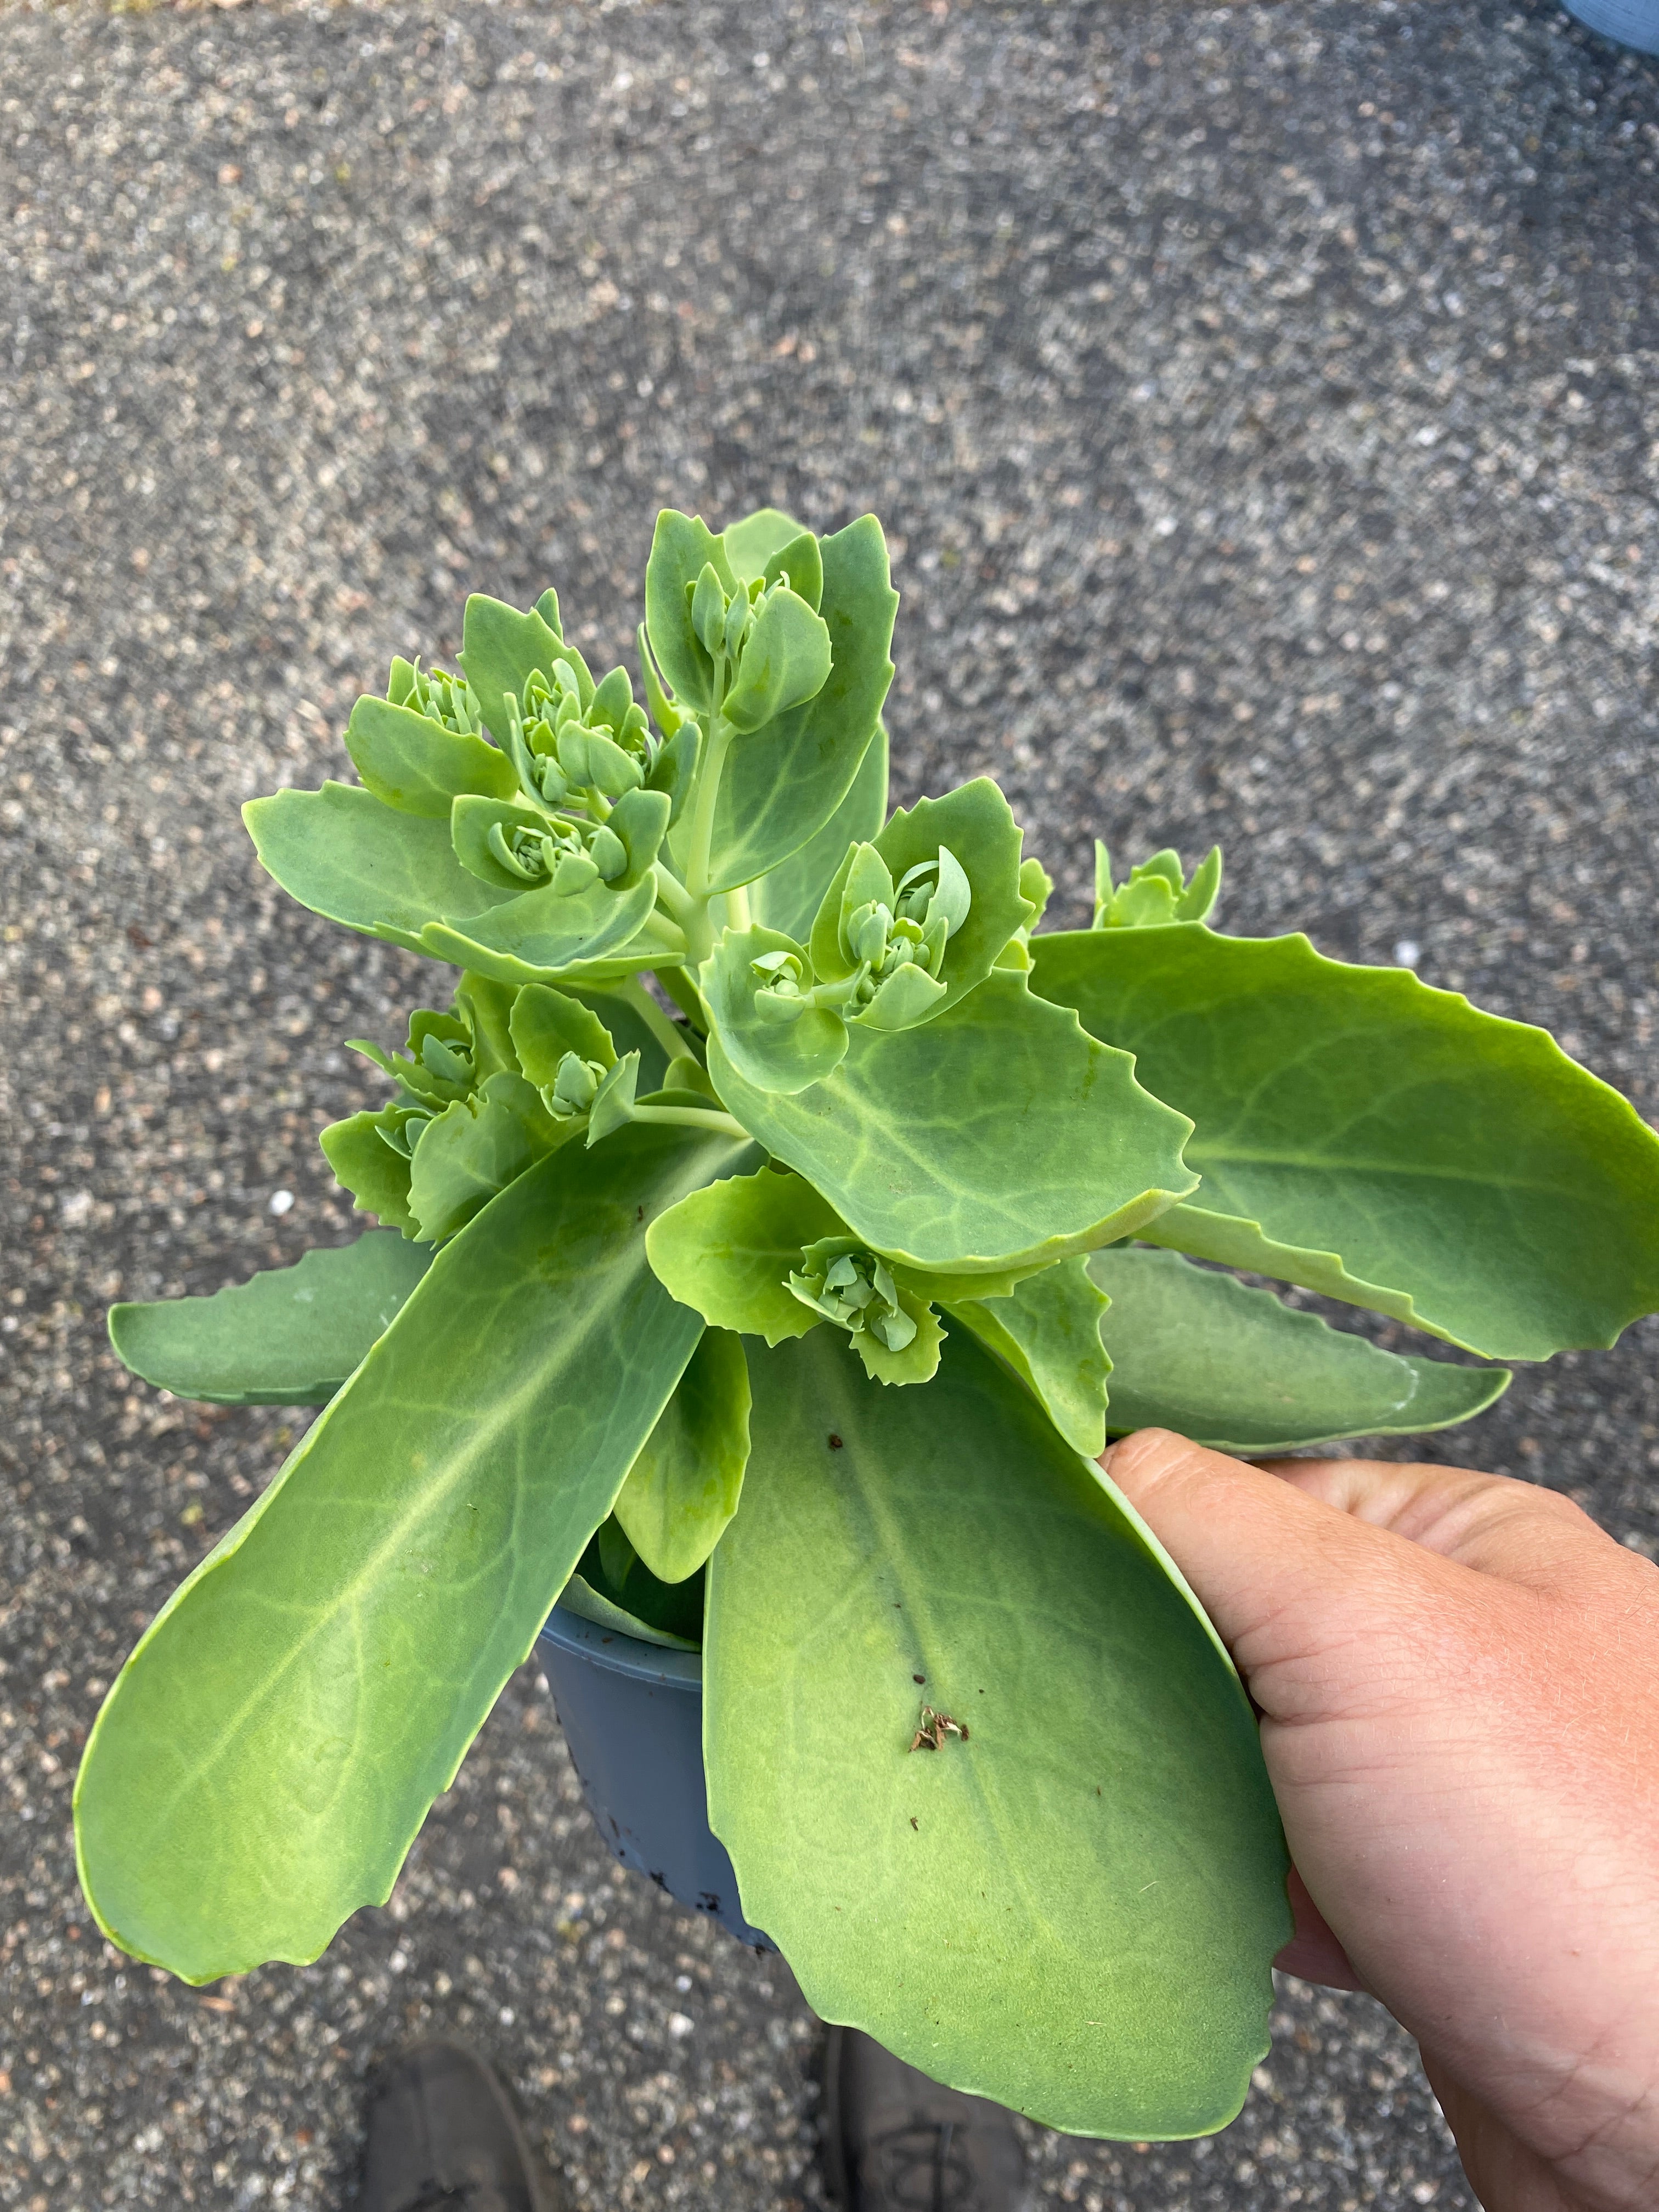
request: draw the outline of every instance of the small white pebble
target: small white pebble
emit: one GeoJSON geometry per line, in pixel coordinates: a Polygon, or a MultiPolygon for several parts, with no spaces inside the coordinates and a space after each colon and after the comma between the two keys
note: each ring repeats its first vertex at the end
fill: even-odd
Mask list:
{"type": "Polygon", "coordinates": [[[681,2012],[673,2012],[669,2016],[667,2023],[669,2032],[673,2038],[681,2039],[690,2035],[693,2031],[694,2023],[690,2017],[681,2012]]]}
{"type": "Polygon", "coordinates": [[[277,1189],[272,1194],[269,1201],[269,1211],[274,1216],[280,1217],[287,1214],[291,1209],[295,1202],[294,1193],[286,1189],[277,1189]]]}
{"type": "Polygon", "coordinates": [[[1420,959],[1422,949],[1416,940],[1403,938],[1395,944],[1393,955],[1395,964],[1415,969],[1420,959]]]}
{"type": "Polygon", "coordinates": [[[64,1193],[59,1200],[60,1214],[65,1225],[70,1227],[83,1226],[88,1221],[94,1203],[92,1194],[85,1191],[64,1193]]]}
{"type": "Polygon", "coordinates": [[[499,2017],[501,2024],[505,2026],[512,2026],[515,2019],[514,2009],[510,2007],[502,2007],[500,2012],[499,2017]]]}

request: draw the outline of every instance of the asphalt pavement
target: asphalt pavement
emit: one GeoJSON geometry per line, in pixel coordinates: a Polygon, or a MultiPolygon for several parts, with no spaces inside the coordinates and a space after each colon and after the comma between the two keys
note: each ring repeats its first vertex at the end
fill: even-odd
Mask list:
{"type": "MultiPolygon", "coordinates": [[[[585,1818],[544,1691],[521,1675],[418,1843],[389,1909],[360,1913],[323,1960],[195,1992],[119,1960],[90,1929],[74,1883],[68,1803],[80,1742],[137,1629],[274,1471],[302,1417],[167,1403],[117,1370],[102,1334],[109,1299],[204,1290],[354,1231],[313,1141],[319,1125],[376,1096],[340,1040],[392,1033],[432,969],[314,921],[258,876],[235,809],[250,794],[344,770],[337,732],[395,652],[452,653],[469,588],[527,603],[550,580],[590,658],[628,650],[654,509],[786,504],[821,529],[875,508],[902,593],[891,706],[897,798],[995,771],[1079,917],[1097,830],[1122,857],[1224,844],[1229,928],[1305,927],[1334,954],[1404,962],[1498,1012],[1540,1021],[1656,1116],[1655,633],[1659,605],[1659,67],[1614,53],[1541,4],[810,4],[106,9],[82,3],[0,13],[0,2205],[36,2211],[350,2203],[367,2069],[410,2033],[453,2030],[495,2054],[581,2207],[815,2208],[816,2027],[787,1975],[611,1869],[585,1818]]],[[[1030,2134],[1044,2202],[1109,2212],[1471,2204],[1411,2045],[1369,2001],[1282,1984],[1271,2055],[1240,2121],[1213,2141],[1152,2148],[1030,2134]]],[[[1636,1549],[1659,1555],[1659,1334],[1638,1325],[1617,1351],[1523,1374],[1493,1415],[1434,1452],[1560,1485],[1636,1549]]]]}

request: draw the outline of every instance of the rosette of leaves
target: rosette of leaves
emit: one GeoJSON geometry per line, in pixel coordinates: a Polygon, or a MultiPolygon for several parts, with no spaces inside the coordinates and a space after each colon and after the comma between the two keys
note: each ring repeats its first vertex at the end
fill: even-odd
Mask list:
{"type": "Polygon", "coordinates": [[[940,2076],[1080,2133],[1176,2137],[1224,2124],[1266,2046],[1271,1960],[1288,1931],[1285,1852],[1248,1698],[1182,1580],[1095,1463],[1106,1437],[1150,1422],[1246,1452],[1442,1427],[1480,1411],[1509,1379],[1497,1361],[1607,1345],[1659,1299],[1659,1144],[1627,1104],[1534,1028],[1491,1017],[1407,974],[1331,962],[1301,937],[1231,938],[1209,926],[1221,867],[1158,853],[1117,882],[1101,848],[1093,928],[1042,930],[1050,882],[987,779],[889,813],[883,722],[896,599],[873,518],[821,538],[768,509],[718,534],[691,515],[659,516],[646,574],[638,674],[591,675],[547,592],[531,611],[469,600],[457,671],[400,659],[345,732],[358,781],[255,801],[247,818],[266,868],[315,912],[459,968],[396,1048],[362,1043],[386,1092],[323,1133],[336,1176],[379,1228],[210,1297],[112,1310],[115,1348],[135,1371],[184,1396],[323,1408],[269,1488],[167,1601],[119,1674],[89,1739],[76,1797],[81,1878],[110,1939],[192,1981],[318,1954],[354,1908],[386,1899],[412,1838],[556,1600],[639,1636],[702,1649],[709,1813],[737,1867],[744,1913],[778,1941],[813,2003],[940,2076]],[[1237,1280],[1231,1269],[1309,1288],[1419,1333],[1390,1350],[1237,1280]]]}

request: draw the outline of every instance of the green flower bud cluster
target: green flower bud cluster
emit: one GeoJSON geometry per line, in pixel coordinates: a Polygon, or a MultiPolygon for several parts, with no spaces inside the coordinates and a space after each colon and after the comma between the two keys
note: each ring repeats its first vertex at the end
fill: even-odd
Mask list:
{"type": "Polygon", "coordinates": [[[947,943],[969,916],[973,897],[966,872],[947,847],[906,871],[896,884],[876,847],[862,843],[852,854],[832,919],[822,912],[812,933],[817,979],[809,976],[806,960],[797,953],[772,949],[751,961],[757,1014],[770,1024],[793,1023],[811,1007],[822,1008],[881,1030],[909,1028],[933,1011],[945,993],[939,974],[947,943]]]}
{"type": "Polygon", "coordinates": [[[798,1299],[853,1335],[866,1333],[890,1352],[900,1352],[912,1344],[918,1334],[918,1320],[903,1304],[903,1297],[886,1263],[853,1238],[829,1237],[803,1249],[799,1269],[787,1275],[788,1288],[798,1299]]]}
{"type": "Polygon", "coordinates": [[[1153,927],[1206,919],[1219,893],[1223,859],[1218,848],[1213,848],[1188,882],[1179,854],[1168,848],[1133,868],[1126,883],[1115,887],[1108,849],[1103,842],[1096,841],[1096,896],[1092,927],[1097,929],[1131,927],[1153,927]]]}
{"type": "Polygon", "coordinates": [[[501,818],[489,824],[487,848],[498,864],[528,886],[546,884],[560,896],[584,891],[598,881],[613,882],[628,870],[629,854],[622,838],[605,823],[592,823],[550,817],[538,822],[501,818]]]}
{"type": "Polygon", "coordinates": [[[635,702],[627,671],[618,666],[605,678],[583,707],[580,680],[572,665],[556,659],[550,677],[533,672],[519,702],[508,704],[508,750],[525,796],[550,807],[587,806],[603,813],[607,804],[645,783],[661,750],[660,741],[651,730],[645,711],[635,702]]]}
{"type": "Polygon", "coordinates": [[[391,704],[401,706],[455,735],[477,736],[484,730],[480,704],[471,685],[462,678],[438,666],[422,672],[418,659],[412,663],[396,657],[392,662],[386,695],[391,704]]]}
{"type": "Polygon", "coordinates": [[[777,558],[786,563],[794,556],[799,577],[793,583],[789,568],[769,563],[766,574],[727,592],[713,562],[707,562],[686,591],[691,628],[716,671],[716,709],[736,732],[750,733],[817,696],[830,675],[831,652],[828,629],[817,613],[823,575],[815,540],[805,538],[777,558]]]}
{"type": "Polygon", "coordinates": [[[481,1026],[473,1000],[465,989],[457,994],[453,1012],[416,1008],[410,1018],[405,1053],[389,1053],[370,1040],[349,1039],[349,1047],[371,1060],[398,1084],[398,1096],[374,1118],[375,1136],[402,1160],[410,1161],[428,1125],[457,1102],[474,1098],[488,1079],[512,1064],[501,1039],[491,1042],[481,1026]]]}
{"type": "Polygon", "coordinates": [[[575,1051],[567,1052],[558,1064],[552,1084],[541,1087],[540,1097],[550,1114],[557,1120],[568,1121],[589,1112],[608,1072],[603,1061],[582,1059],[575,1051]]]}

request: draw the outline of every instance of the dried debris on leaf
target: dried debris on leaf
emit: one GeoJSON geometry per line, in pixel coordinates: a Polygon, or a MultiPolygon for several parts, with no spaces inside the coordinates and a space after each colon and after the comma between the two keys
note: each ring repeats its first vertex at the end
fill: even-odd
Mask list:
{"type": "Polygon", "coordinates": [[[946,1738],[952,1735],[966,1742],[969,1735],[969,1726],[924,1703],[921,1706],[920,1725],[909,1747],[912,1753],[923,1748],[935,1751],[943,1748],[946,1738]]]}

